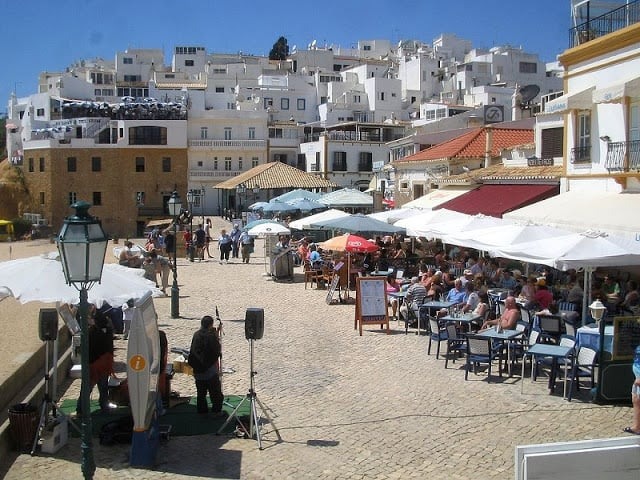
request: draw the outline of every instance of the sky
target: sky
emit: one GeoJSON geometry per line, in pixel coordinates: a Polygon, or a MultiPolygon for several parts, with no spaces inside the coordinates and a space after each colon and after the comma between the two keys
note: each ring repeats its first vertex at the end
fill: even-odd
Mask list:
{"type": "Polygon", "coordinates": [[[538,53],[542,62],[554,61],[568,46],[570,22],[570,0],[366,0],[324,0],[320,2],[284,0],[269,1],[165,0],[54,0],[28,0],[24,2],[2,2],[0,32],[5,44],[1,57],[4,61],[0,71],[0,113],[6,113],[10,93],[15,90],[20,98],[37,92],[38,74],[43,71],[62,71],[76,61],[95,58],[114,59],[116,52],[132,48],[163,48],[167,65],[174,46],[203,46],[208,53],[244,53],[265,56],[280,36],[287,38],[290,48],[304,49],[315,39],[318,46],[331,45],[350,48],[362,40],[389,39],[394,44],[401,40],[413,39],[430,43],[442,33],[452,33],[471,42],[476,49],[502,45],[522,46],[527,53],[538,53]]]}

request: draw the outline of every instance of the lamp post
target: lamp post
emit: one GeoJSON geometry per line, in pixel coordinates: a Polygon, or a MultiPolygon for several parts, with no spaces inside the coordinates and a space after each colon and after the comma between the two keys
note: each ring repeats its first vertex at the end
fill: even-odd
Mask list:
{"type": "Polygon", "coordinates": [[[589,307],[590,312],[592,317],[595,321],[598,328],[606,310],[606,306],[597,298],[589,307]]]}
{"type": "Polygon", "coordinates": [[[177,281],[177,256],[176,252],[177,248],[177,228],[178,218],[181,212],[182,206],[181,200],[177,192],[175,189],[167,203],[170,215],[174,218],[174,226],[173,230],[174,236],[174,246],[173,281],[171,289],[171,318],[179,318],[179,289],[177,281]]]}
{"type": "Polygon", "coordinates": [[[196,193],[193,189],[189,189],[187,193],[187,201],[189,206],[190,222],[190,237],[191,239],[189,247],[189,261],[192,262],[194,261],[194,243],[193,220],[193,205],[196,197],[196,193]]]}
{"type": "Polygon", "coordinates": [[[81,389],[80,396],[82,471],[85,479],[92,479],[96,468],[92,448],[92,430],[90,406],[90,392],[88,314],[88,291],[96,282],[100,282],[101,278],[108,239],[99,221],[87,213],[90,206],[87,202],[79,201],[71,206],[76,209],[76,214],[66,218],[57,240],[66,282],[80,291],[79,315],[81,347],[81,389]]]}

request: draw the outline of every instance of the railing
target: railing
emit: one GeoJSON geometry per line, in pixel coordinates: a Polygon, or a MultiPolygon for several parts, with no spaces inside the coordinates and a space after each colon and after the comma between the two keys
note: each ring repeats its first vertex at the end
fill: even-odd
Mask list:
{"type": "Polygon", "coordinates": [[[587,145],[585,146],[572,148],[570,152],[570,159],[571,163],[586,163],[591,161],[591,145],[587,145]]]}
{"type": "Polygon", "coordinates": [[[243,148],[248,149],[253,148],[255,149],[266,148],[266,140],[218,140],[198,139],[196,140],[189,140],[189,147],[221,148],[243,148]]]}
{"type": "Polygon", "coordinates": [[[570,29],[570,48],[617,31],[632,24],[640,22],[640,0],[634,0],[605,14],[601,15],[570,29]]]}
{"type": "Polygon", "coordinates": [[[192,177],[225,177],[227,178],[236,176],[244,172],[239,171],[215,170],[193,170],[188,174],[192,177]]]}
{"type": "Polygon", "coordinates": [[[142,206],[138,206],[138,216],[157,216],[166,215],[169,213],[165,211],[163,207],[154,207],[142,206]]]}
{"type": "Polygon", "coordinates": [[[609,142],[607,150],[607,154],[605,162],[605,169],[612,171],[628,172],[633,170],[637,171],[640,170],[640,140],[632,140],[634,141],[618,142],[609,142]]]}

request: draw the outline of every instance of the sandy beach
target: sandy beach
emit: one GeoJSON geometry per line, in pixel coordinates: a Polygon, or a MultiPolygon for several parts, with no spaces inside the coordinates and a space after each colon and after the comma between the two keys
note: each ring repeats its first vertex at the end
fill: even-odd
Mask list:
{"type": "MultiPolygon", "coordinates": [[[[249,384],[249,344],[244,335],[244,316],[249,306],[265,309],[265,331],[263,339],[255,342],[256,387],[259,397],[270,409],[284,441],[279,442],[267,424],[263,439],[266,449],[259,451],[254,440],[214,435],[174,437],[160,447],[157,466],[152,470],[136,470],[128,467],[128,445],[102,446],[94,442],[97,470],[94,478],[168,478],[175,479],[220,478],[272,479],[455,478],[496,479],[513,478],[515,445],[621,436],[632,415],[630,407],[591,404],[583,388],[571,404],[562,398],[561,388],[549,395],[545,376],[532,383],[527,376],[523,394],[519,374],[488,382],[484,370],[464,381],[463,358],[444,369],[444,358],[427,355],[428,337],[404,333],[404,326],[391,321],[392,335],[386,335],[376,326],[367,326],[361,338],[354,329],[354,305],[325,303],[326,290],[305,289],[301,268],[296,268],[294,281],[272,281],[266,274],[261,239],[249,265],[236,262],[221,266],[215,258],[193,263],[178,258],[178,278],[180,286],[180,319],[170,319],[170,298],[154,299],[161,329],[166,332],[170,346],[188,346],[202,315],[214,313],[217,305],[224,325],[223,365],[235,372],[223,375],[224,394],[245,395],[249,384]]],[[[56,455],[18,455],[4,478],[81,478],[79,439],[73,438],[56,455]]],[[[37,332],[37,311],[42,305],[23,305],[5,299],[0,310],[4,350],[16,360],[41,344],[37,332]]],[[[32,255],[56,249],[47,242],[13,243],[12,257],[32,255]]],[[[191,376],[176,373],[171,389],[189,396],[196,393],[191,376]]],[[[77,398],[79,380],[68,382],[62,398],[77,398]]],[[[119,372],[124,370],[122,360],[127,344],[119,338],[116,343],[119,372]]],[[[214,217],[213,232],[230,224],[214,217]]],[[[0,260],[8,260],[8,245],[0,245],[0,260]]],[[[106,259],[112,257],[110,244],[106,259]]],[[[2,370],[12,368],[2,362],[2,370]]],[[[210,250],[216,256],[216,243],[210,250]]]]}

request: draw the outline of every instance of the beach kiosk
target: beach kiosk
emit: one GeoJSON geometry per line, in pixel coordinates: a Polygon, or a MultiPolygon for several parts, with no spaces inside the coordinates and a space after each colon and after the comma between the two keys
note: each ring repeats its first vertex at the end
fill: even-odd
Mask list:
{"type": "Polygon", "coordinates": [[[161,365],[161,355],[160,338],[157,322],[157,316],[150,292],[135,303],[135,310],[129,335],[127,355],[127,372],[131,411],[133,419],[133,430],[130,460],[130,465],[136,467],[152,467],[155,463],[160,437],[158,414],[162,406],[162,401],[158,386],[159,376],[161,365]]]}

